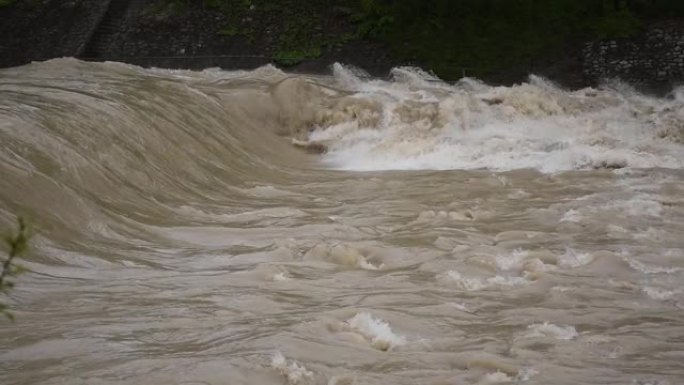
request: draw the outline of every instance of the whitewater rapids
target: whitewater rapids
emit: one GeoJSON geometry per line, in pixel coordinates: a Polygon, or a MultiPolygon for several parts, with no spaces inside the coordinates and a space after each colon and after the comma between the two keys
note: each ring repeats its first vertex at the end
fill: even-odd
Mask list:
{"type": "Polygon", "coordinates": [[[586,384],[630,384],[679,385],[684,380],[684,89],[662,97],[645,96],[620,83],[568,92],[537,76],[513,87],[492,87],[470,78],[451,85],[415,68],[396,68],[388,79],[372,79],[357,69],[335,65],[330,76],[291,75],[269,66],[250,71],[176,71],[59,59],[0,71],[0,229],[11,229],[18,214],[28,218],[36,230],[30,253],[21,262],[31,271],[19,277],[16,288],[0,301],[10,305],[18,321],[0,321],[0,382],[4,384],[303,384],[307,385],[586,384]]]}

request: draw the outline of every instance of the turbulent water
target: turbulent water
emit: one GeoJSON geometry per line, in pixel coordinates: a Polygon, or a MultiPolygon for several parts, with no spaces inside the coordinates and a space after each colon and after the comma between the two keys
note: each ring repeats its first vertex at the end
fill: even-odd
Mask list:
{"type": "Polygon", "coordinates": [[[249,72],[148,70],[116,63],[90,63],[61,59],[0,71],[0,227],[10,229],[18,213],[29,218],[35,229],[31,251],[21,262],[31,271],[19,277],[16,289],[1,299],[15,311],[16,323],[0,321],[0,382],[4,384],[306,384],[350,385],[395,384],[684,384],[684,89],[660,99],[641,95],[621,84],[569,92],[538,78],[514,87],[491,87],[470,78],[450,85],[416,69],[396,68],[388,80],[370,79],[358,70],[336,65],[331,76],[290,75],[268,66],[249,72]]]}

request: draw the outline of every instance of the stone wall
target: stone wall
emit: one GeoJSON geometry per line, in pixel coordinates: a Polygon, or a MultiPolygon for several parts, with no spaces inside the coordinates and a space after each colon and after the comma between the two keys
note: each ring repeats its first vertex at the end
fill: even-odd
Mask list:
{"type": "MultiPolygon", "coordinates": [[[[155,8],[159,0],[125,0],[125,14],[117,17],[114,26],[107,26],[105,15],[112,0],[22,0],[0,10],[0,68],[63,56],[86,57],[84,50],[94,36],[102,37],[98,25],[107,27],[102,46],[90,60],[112,60],[146,66],[199,69],[216,66],[227,69],[253,68],[273,61],[279,51],[279,40],[287,28],[279,14],[251,10],[237,16],[202,7],[191,7],[180,13],[161,12],[155,8]]],[[[585,45],[580,41],[568,48],[566,57],[557,62],[549,63],[540,60],[537,66],[522,69],[510,68],[499,77],[491,76],[486,81],[507,84],[523,81],[529,71],[546,76],[562,85],[573,88],[599,83],[606,79],[619,78],[643,90],[663,91],[684,82],[684,21],[654,24],[633,38],[593,42],[585,45]]],[[[356,40],[322,49],[319,56],[304,61],[287,70],[307,72],[322,72],[334,61],[362,67],[373,75],[385,76],[391,67],[404,64],[395,60],[387,48],[371,40],[356,40]]],[[[311,32],[323,36],[340,36],[355,30],[346,17],[331,10],[325,14],[312,14],[305,17],[321,17],[325,19],[325,27],[311,32]]]]}
{"type": "MultiPolygon", "coordinates": [[[[158,0],[134,0],[131,4],[116,33],[109,39],[105,53],[101,59],[120,61],[145,66],[197,69],[212,67],[220,67],[226,69],[250,69],[273,62],[279,48],[279,41],[286,27],[283,18],[271,12],[250,11],[237,17],[211,8],[189,7],[178,13],[155,10],[158,0]]],[[[375,75],[386,75],[390,68],[398,63],[391,59],[388,50],[381,45],[370,41],[352,41],[343,45],[321,50],[320,57],[309,59],[287,69],[294,72],[326,72],[331,64],[338,61],[360,67],[375,75]]],[[[312,31],[333,36],[354,31],[356,27],[349,24],[347,16],[332,12],[328,15],[310,15],[310,17],[326,17],[330,22],[326,31],[312,31]]]]}
{"type": "Polygon", "coordinates": [[[238,39],[234,36],[223,35],[219,32],[229,22],[227,16],[217,11],[204,9],[200,7],[189,7],[179,14],[155,11],[150,11],[158,1],[154,0],[139,0],[132,4],[121,23],[119,30],[112,38],[106,51],[106,56],[111,57],[185,57],[219,55],[234,53],[242,55],[258,55],[258,49],[255,44],[236,44],[238,39]]]}
{"type": "MultiPolygon", "coordinates": [[[[190,7],[179,13],[165,12],[158,9],[159,0],[128,0],[125,14],[112,25],[106,25],[104,37],[98,25],[107,23],[107,9],[113,0],[18,0],[13,5],[0,8],[0,68],[20,65],[60,57],[78,57],[88,60],[113,60],[149,67],[200,69],[211,67],[230,69],[249,69],[273,62],[279,47],[279,40],[285,28],[282,17],[274,13],[252,12],[236,18],[211,8],[190,7]],[[96,56],[86,50],[95,35],[102,41],[102,49],[98,41],[96,56]]],[[[400,64],[391,58],[387,49],[380,44],[366,40],[351,42],[323,50],[320,56],[302,62],[287,70],[306,72],[326,72],[332,63],[341,62],[363,68],[374,75],[385,75],[392,66],[400,64]]],[[[326,29],[314,33],[336,36],[354,30],[347,17],[331,11],[326,17],[326,29]]]]}
{"type": "Polygon", "coordinates": [[[78,56],[82,52],[107,9],[110,0],[45,0],[39,4],[35,1],[18,2],[17,6],[11,6],[0,9],[0,67],[8,67],[51,58],[69,56],[78,56]]]}
{"type": "Polygon", "coordinates": [[[684,22],[669,22],[650,26],[641,34],[633,38],[600,41],[587,44],[583,52],[583,72],[586,79],[594,84],[609,79],[619,79],[642,89],[662,90],[684,83],[684,22]]]}

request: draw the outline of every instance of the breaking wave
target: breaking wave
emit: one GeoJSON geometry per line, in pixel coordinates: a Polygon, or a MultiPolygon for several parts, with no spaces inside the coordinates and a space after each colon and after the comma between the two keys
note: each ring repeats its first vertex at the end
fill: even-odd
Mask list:
{"type": "Polygon", "coordinates": [[[339,64],[335,69],[335,81],[352,92],[347,98],[337,99],[333,108],[319,112],[320,117],[309,137],[313,141],[326,144],[331,149],[324,159],[332,166],[350,170],[427,169],[477,169],[508,170],[530,168],[548,172],[604,168],[683,168],[684,150],[684,90],[678,89],[668,98],[646,97],[622,85],[600,89],[564,90],[539,77],[531,76],[528,83],[507,87],[492,87],[473,79],[464,79],[451,86],[417,69],[399,68],[392,71],[393,81],[362,80],[339,64]]]}
{"type": "MultiPolygon", "coordinates": [[[[370,79],[358,70],[335,64],[332,76],[289,75],[270,65],[251,71],[206,70],[201,72],[141,68],[119,63],[87,63],[68,58],[0,71],[0,127],[2,175],[0,190],[5,206],[0,209],[0,217],[8,223],[11,211],[54,213],[46,220],[53,236],[87,224],[92,233],[122,240],[134,238],[142,231],[159,235],[156,230],[142,225],[133,230],[130,225],[153,217],[158,225],[173,224],[185,202],[207,199],[224,202],[261,199],[265,193],[278,195],[267,188],[303,171],[314,180],[321,167],[360,171],[416,169],[481,169],[504,170],[531,168],[546,172],[603,168],[684,168],[684,90],[676,90],[668,98],[645,97],[626,87],[566,91],[536,76],[530,82],[510,87],[492,87],[470,78],[451,85],[415,68],[395,68],[389,80],[370,79]]],[[[202,211],[192,215],[198,222],[217,219],[212,212],[202,211]]]]}

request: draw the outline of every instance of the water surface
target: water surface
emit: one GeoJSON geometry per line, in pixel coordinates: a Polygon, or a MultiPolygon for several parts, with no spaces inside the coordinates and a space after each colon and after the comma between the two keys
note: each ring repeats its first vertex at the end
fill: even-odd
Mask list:
{"type": "Polygon", "coordinates": [[[0,226],[10,228],[17,212],[29,217],[38,231],[24,264],[28,269],[9,299],[18,321],[0,323],[0,382],[7,384],[431,384],[684,384],[684,94],[678,91],[665,98],[646,97],[620,85],[568,92],[538,78],[514,87],[490,87],[470,78],[448,85],[416,69],[395,68],[389,81],[366,78],[360,71],[336,65],[331,76],[289,75],[269,66],[248,72],[147,70],[118,63],[90,63],[61,59],[0,71],[0,226]]]}

